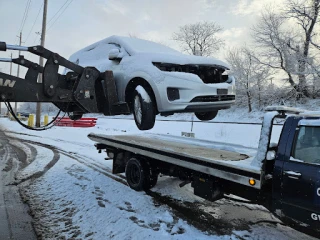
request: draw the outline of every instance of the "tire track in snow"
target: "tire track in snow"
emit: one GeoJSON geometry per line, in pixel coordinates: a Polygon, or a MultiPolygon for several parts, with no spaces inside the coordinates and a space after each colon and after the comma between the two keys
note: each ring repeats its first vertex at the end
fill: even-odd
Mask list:
{"type": "MultiPolygon", "coordinates": [[[[13,185],[17,185],[23,182],[33,179],[39,178],[42,176],[56,164],[60,158],[60,153],[53,147],[49,145],[43,144],[41,144],[37,142],[31,142],[31,144],[39,145],[42,146],[42,145],[46,148],[51,150],[52,151],[54,155],[52,159],[43,169],[43,170],[37,172],[27,177],[20,180],[18,180],[12,183],[13,185]]],[[[22,140],[21,139],[13,137],[8,137],[8,139],[18,140],[22,140]]],[[[33,154],[38,154],[35,148],[32,150],[33,154]]],[[[24,150],[19,149],[17,146],[13,146],[18,149],[22,152],[24,150]]],[[[33,157],[33,161],[36,157],[36,155],[34,155],[33,157]]],[[[29,141],[25,140],[23,141],[27,142],[29,141]]]]}
{"type": "MultiPolygon", "coordinates": [[[[121,177],[112,174],[110,169],[107,168],[99,164],[86,162],[86,160],[89,158],[78,154],[72,153],[70,153],[66,151],[48,144],[40,143],[35,141],[27,140],[24,139],[24,141],[33,144],[46,148],[48,148],[54,152],[55,156],[53,160],[45,167],[45,171],[42,171],[36,174],[37,175],[32,175],[26,179],[23,179],[23,182],[28,180],[32,178],[37,178],[42,176],[55,165],[60,158],[60,154],[64,155],[88,167],[104,175],[125,185],[127,185],[126,181],[121,177]]],[[[16,139],[20,139],[18,138],[13,138],[16,139]]],[[[20,181],[18,184],[21,183],[20,181]]]]}
{"type": "Polygon", "coordinates": [[[21,183],[25,182],[32,179],[36,179],[41,177],[57,163],[60,158],[60,153],[54,150],[53,149],[54,156],[52,160],[46,165],[42,171],[39,171],[29,176],[13,183],[16,185],[17,185],[21,183]]]}

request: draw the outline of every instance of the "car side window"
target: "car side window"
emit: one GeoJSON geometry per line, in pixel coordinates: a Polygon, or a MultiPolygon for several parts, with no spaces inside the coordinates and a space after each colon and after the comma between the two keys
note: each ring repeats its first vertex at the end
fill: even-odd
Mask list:
{"type": "Polygon", "coordinates": [[[315,164],[320,165],[320,127],[308,126],[300,126],[300,127],[296,136],[290,160],[308,163],[309,164],[315,164]]]}

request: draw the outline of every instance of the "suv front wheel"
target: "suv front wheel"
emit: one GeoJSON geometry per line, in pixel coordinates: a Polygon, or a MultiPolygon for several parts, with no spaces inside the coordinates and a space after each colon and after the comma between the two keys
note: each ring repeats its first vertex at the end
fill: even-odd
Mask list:
{"type": "Polygon", "coordinates": [[[156,117],[154,104],[151,97],[152,96],[148,92],[143,86],[139,85],[138,85],[135,90],[134,92],[132,104],[133,113],[136,125],[141,130],[147,130],[152,129],[155,123],[155,115],[156,117]]]}

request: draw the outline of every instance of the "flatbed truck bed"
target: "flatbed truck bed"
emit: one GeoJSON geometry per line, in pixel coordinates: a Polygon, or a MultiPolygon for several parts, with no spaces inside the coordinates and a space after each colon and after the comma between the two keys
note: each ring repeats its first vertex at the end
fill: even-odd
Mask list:
{"type": "Polygon", "coordinates": [[[109,150],[117,151],[117,149],[121,149],[141,155],[182,167],[227,180],[249,186],[249,179],[253,179],[257,182],[253,187],[257,189],[261,189],[260,182],[261,173],[259,168],[249,165],[254,156],[248,156],[247,154],[223,150],[210,146],[207,142],[203,142],[200,140],[190,140],[183,137],[178,137],[156,134],[122,135],[104,135],[91,133],[87,136],[92,140],[108,146],[109,150]]]}

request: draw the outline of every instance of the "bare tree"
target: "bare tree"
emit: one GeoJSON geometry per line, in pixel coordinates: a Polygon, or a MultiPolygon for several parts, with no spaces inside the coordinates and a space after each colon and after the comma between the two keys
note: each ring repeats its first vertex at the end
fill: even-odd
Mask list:
{"type": "Polygon", "coordinates": [[[135,33],[130,33],[129,31],[128,36],[131,38],[138,38],[138,35],[135,33]]]}
{"type": "Polygon", "coordinates": [[[256,94],[258,99],[259,109],[262,104],[261,93],[264,92],[264,85],[267,80],[267,76],[270,74],[268,68],[258,62],[255,57],[253,52],[247,47],[241,48],[235,48],[228,51],[226,58],[231,66],[232,72],[236,79],[238,97],[245,96],[247,103],[249,113],[252,111],[253,99],[256,94]]]}
{"type": "MultiPolygon", "coordinates": [[[[34,113],[36,112],[36,103],[30,102],[25,102],[20,104],[19,111],[23,112],[34,113]]],[[[58,112],[58,108],[54,105],[51,103],[43,103],[42,108],[42,113],[45,113],[54,114],[58,112]]]]}
{"type": "Polygon", "coordinates": [[[190,53],[188,54],[203,56],[209,56],[216,51],[223,45],[224,41],[218,37],[217,38],[217,33],[223,31],[221,27],[215,23],[209,22],[200,22],[193,24],[188,24],[180,27],[178,31],[173,34],[173,39],[180,42],[183,51],[190,53]]]}
{"type": "Polygon", "coordinates": [[[320,51],[320,44],[316,43],[315,40],[317,33],[314,31],[317,23],[319,23],[320,4],[320,0],[288,0],[288,8],[287,12],[288,14],[288,18],[294,19],[297,24],[302,30],[302,35],[299,43],[296,39],[297,45],[292,47],[289,41],[288,46],[297,54],[298,68],[299,86],[299,90],[304,93],[308,96],[309,94],[307,90],[306,72],[308,65],[312,65],[310,53],[311,48],[314,47],[320,51]]]}
{"type": "Polygon", "coordinates": [[[298,97],[303,96],[310,97],[310,93],[308,88],[307,79],[308,75],[315,76],[313,73],[316,64],[314,50],[319,49],[319,45],[316,41],[316,33],[315,29],[316,25],[319,21],[318,19],[320,7],[320,0],[287,0],[287,10],[281,14],[277,14],[273,11],[268,9],[264,12],[258,24],[253,27],[253,36],[255,41],[260,49],[260,55],[259,59],[261,63],[269,67],[280,71],[286,74],[286,79],[296,92],[298,97]],[[315,49],[312,51],[311,48],[315,49]]]}
{"type": "Polygon", "coordinates": [[[25,103],[21,103],[19,107],[19,111],[23,112],[34,113],[36,112],[36,104],[31,102],[23,102],[25,103]]]}

